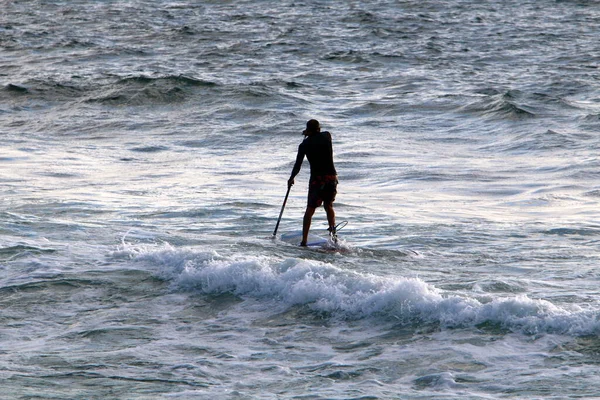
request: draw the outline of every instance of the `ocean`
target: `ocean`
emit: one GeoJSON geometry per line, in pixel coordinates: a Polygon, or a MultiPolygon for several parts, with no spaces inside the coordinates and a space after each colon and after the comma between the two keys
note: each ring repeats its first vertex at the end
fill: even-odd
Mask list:
{"type": "MultiPolygon", "coordinates": [[[[0,2],[0,394],[2,399],[600,399],[600,208],[600,4],[586,0],[371,0],[157,1],[28,0],[0,2]],[[272,237],[306,120],[315,118],[332,134],[339,185],[335,207],[338,222],[349,221],[340,234],[340,251],[307,250],[272,237]]],[[[285,207],[277,235],[301,229],[309,170],[306,160],[285,207]]],[[[318,209],[310,232],[327,234],[325,212],[318,209]]]]}

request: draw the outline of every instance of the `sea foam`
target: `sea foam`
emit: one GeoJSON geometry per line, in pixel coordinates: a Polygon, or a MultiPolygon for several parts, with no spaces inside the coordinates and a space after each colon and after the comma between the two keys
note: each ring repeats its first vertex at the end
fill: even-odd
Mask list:
{"type": "Polygon", "coordinates": [[[553,333],[579,336],[600,333],[600,314],[593,310],[584,310],[575,305],[568,309],[542,299],[531,299],[525,294],[498,297],[481,301],[475,294],[445,292],[418,278],[380,276],[347,270],[327,263],[293,258],[287,259],[242,255],[224,257],[213,251],[203,251],[176,248],[170,245],[136,247],[125,244],[115,254],[126,255],[136,263],[145,263],[156,269],[159,276],[173,286],[174,290],[196,291],[209,295],[228,293],[265,302],[274,300],[286,307],[305,306],[315,312],[335,318],[354,320],[372,318],[390,320],[409,325],[436,324],[442,329],[490,327],[528,334],[553,333]]]}

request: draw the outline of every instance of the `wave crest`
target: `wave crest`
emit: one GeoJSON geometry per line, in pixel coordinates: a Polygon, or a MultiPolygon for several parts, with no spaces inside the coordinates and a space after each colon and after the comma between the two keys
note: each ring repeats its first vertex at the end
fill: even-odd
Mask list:
{"type": "Polygon", "coordinates": [[[265,309],[270,309],[273,300],[287,308],[303,306],[324,316],[353,320],[369,318],[382,319],[412,326],[435,324],[443,329],[493,327],[526,334],[553,333],[579,335],[597,334],[600,330],[600,316],[598,312],[586,311],[580,309],[568,310],[555,305],[548,301],[531,299],[522,293],[513,297],[500,297],[487,301],[468,296],[442,291],[418,278],[392,277],[383,277],[342,269],[333,265],[299,259],[275,260],[265,257],[224,257],[214,252],[199,252],[188,249],[178,249],[166,244],[161,248],[134,249],[126,245],[120,251],[136,261],[146,263],[158,269],[160,277],[172,283],[175,290],[196,291],[209,295],[216,295],[228,293],[265,302],[265,309]]]}
{"type": "Polygon", "coordinates": [[[130,105],[167,104],[183,102],[191,96],[190,90],[197,88],[206,88],[216,86],[215,83],[181,75],[174,76],[152,77],[141,75],[124,78],[113,84],[106,86],[96,94],[96,92],[85,101],[89,103],[98,103],[114,105],[130,105]]]}
{"type": "Polygon", "coordinates": [[[523,96],[517,91],[510,91],[502,93],[494,93],[486,92],[484,98],[479,100],[464,107],[463,110],[468,112],[481,113],[490,117],[506,119],[510,120],[532,118],[536,116],[532,108],[525,104],[521,104],[520,100],[523,96]]]}

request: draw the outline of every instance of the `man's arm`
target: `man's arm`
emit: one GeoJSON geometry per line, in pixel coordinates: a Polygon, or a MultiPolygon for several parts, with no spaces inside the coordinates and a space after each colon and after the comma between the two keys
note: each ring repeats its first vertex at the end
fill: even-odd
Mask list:
{"type": "Polygon", "coordinates": [[[295,163],[290,177],[288,181],[288,187],[290,187],[295,183],[294,179],[295,177],[299,172],[301,168],[305,155],[305,153],[302,144],[298,147],[298,151],[295,163]]]}

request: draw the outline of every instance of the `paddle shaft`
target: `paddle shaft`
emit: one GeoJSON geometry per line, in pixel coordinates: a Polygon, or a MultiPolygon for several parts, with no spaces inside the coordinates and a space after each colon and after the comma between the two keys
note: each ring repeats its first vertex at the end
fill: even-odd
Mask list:
{"type": "Polygon", "coordinates": [[[291,189],[291,185],[289,185],[287,191],[281,209],[278,220],[273,233],[273,237],[275,237],[280,223],[289,194],[291,189]]]}

